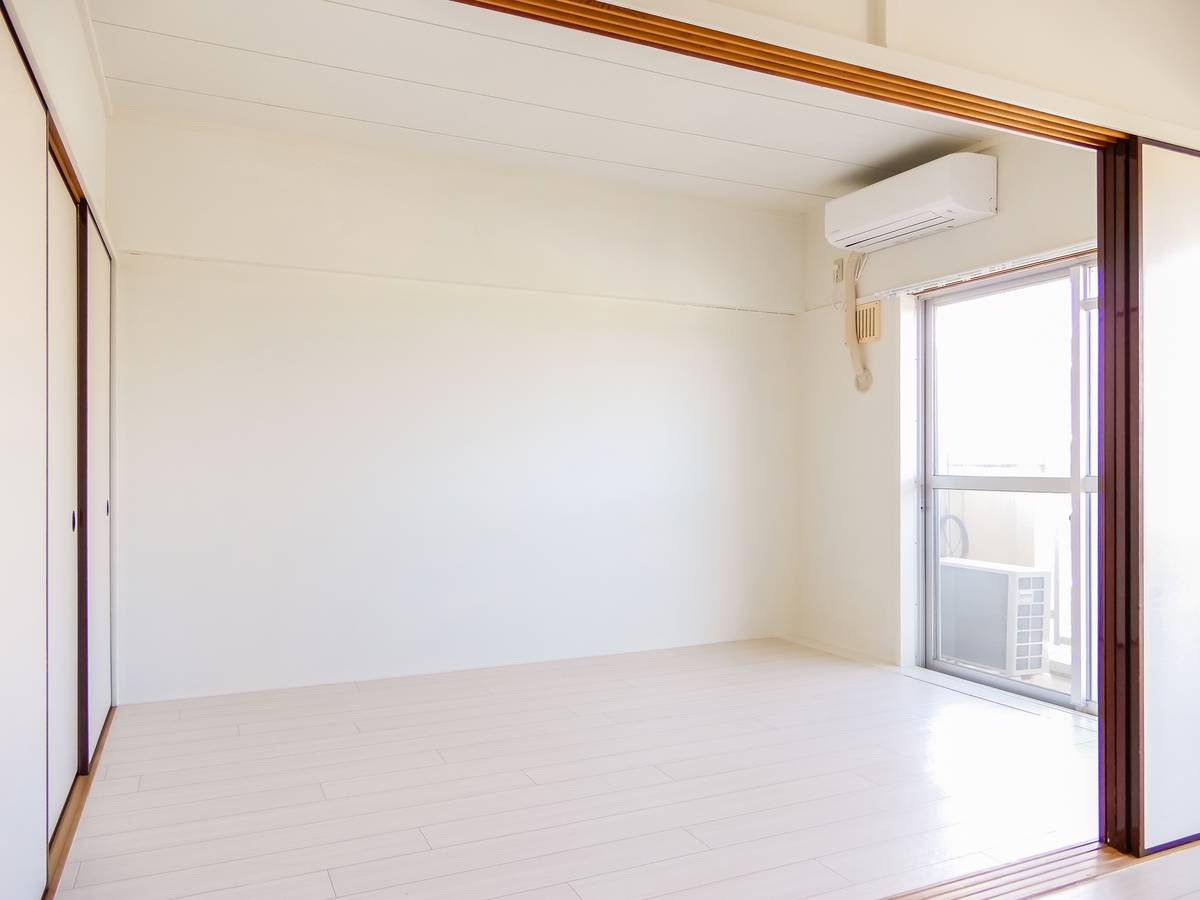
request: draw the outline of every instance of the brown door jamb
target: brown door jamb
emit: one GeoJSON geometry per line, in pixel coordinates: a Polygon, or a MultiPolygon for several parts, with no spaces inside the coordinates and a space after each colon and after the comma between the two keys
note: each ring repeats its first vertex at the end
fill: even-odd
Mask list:
{"type": "Polygon", "coordinates": [[[79,694],[78,731],[79,775],[88,775],[91,767],[90,738],[90,693],[88,565],[89,534],[88,475],[89,458],[88,435],[88,336],[88,228],[89,212],[87,200],[81,197],[77,203],[76,244],[77,286],[77,490],[78,527],[77,532],[77,588],[78,690],[79,694]]]}
{"type": "Polygon", "coordinates": [[[1142,853],[1141,618],[1140,395],[1139,343],[1141,142],[1136,137],[1100,149],[1099,158],[1100,362],[1100,599],[1100,793],[1102,840],[1119,851],[1142,853]]]}

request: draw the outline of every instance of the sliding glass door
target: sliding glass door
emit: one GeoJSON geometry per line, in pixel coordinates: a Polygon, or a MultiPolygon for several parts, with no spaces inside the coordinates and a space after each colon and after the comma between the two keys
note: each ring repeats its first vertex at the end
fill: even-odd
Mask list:
{"type": "Polygon", "coordinates": [[[1007,276],[998,276],[925,295],[925,362],[926,664],[936,669],[1082,709],[1096,708],[1096,518],[1098,286],[1094,259],[1077,259],[1007,276]]]}

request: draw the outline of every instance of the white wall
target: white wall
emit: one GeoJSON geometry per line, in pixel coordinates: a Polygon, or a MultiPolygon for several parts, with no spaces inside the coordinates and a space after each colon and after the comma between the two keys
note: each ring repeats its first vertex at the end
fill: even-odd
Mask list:
{"type": "Polygon", "coordinates": [[[1195,51],[1196,36],[1200,33],[1200,5],[1192,0],[1069,0],[973,0],[969,4],[950,0],[889,0],[887,7],[887,45],[899,51],[1041,87],[1126,111],[1200,129],[1200,97],[1194,87],[1200,80],[1200,56],[1195,51]]]}
{"type": "Polygon", "coordinates": [[[552,174],[506,162],[487,163],[416,149],[373,150],[283,134],[143,120],[114,121],[110,175],[113,198],[111,223],[121,249],[320,268],[466,284],[789,312],[800,308],[798,221],[788,216],[668,194],[651,194],[607,181],[552,174]]]}
{"type": "MultiPolygon", "coordinates": [[[[1097,216],[1096,155],[1092,151],[1026,138],[1002,136],[989,145],[973,149],[997,157],[998,216],[871,253],[860,283],[860,296],[867,297],[1064,248],[1095,241],[1097,216]]],[[[829,305],[840,298],[840,285],[835,292],[831,274],[833,262],[844,252],[826,243],[822,210],[808,215],[804,272],[806,309],[829,305]]]]}
{"type": "Polygon", "coordinates": [[[784,309],[798,299],[800,223],[770,214],[569,178],[420,157],[378,156],[268,135],[131,121],[114,127],[111,216],[122,249],[116,305],[116,582],[119,702],[449,669],[775,634],[795,589],[797,413],[792,402],[795,316],[715,307],[784,309]]]}
{"type": "Polygon", "coordinates": [[[881,342],[864,346],[875,384],[866,396],[855,391],[848,355],[842,343],[842,311],[834,307],[830,268],[839,251],[824,242],[821,215],[809,216],[806,245],[806,313],[800,317],[798,357],[805,362],[799,381],[799,405],[803,430],[800,472],[806,515],[802,522],[800,587],[787,632],[796,639],[826,648],[892,663],[912,662],[919,571],[914,564],[919,522],[914,481],[919,472],[917,410],[921,382],[918,366],[918,320],[911,299],[888,294],[901,288],[1095,240],[1096,206],[1094,157],[1090,152],[1014,137],[986,150],[999,158],[998,216],[972,225],[880,251],[870,255],[861,285],[861,295],[882,294],[885,316],[881,342]]]}
{"type": "Polygon", "coordinates": [[[883,0],[841,0],[833,4],[826,0],[717,0],[721,5],[851,38],[862,41],[872,40],[873,27],[879,18],[883,0]]]}
{"type": "Polygon", "coordinates": [[[804,361],[798,380],[798,408],[804,425],[798,464],[804,508],[797,550],[800,562],[800,585],[786,633],[796,640],[837,653],[895,663],[912,639],[903,612],[912,612],[914,582],[904,556],[912,551],[909,534],[915,521],[913,476],[915,432],[912,403],[906,403],[901,387],[913,389],[915,318],[912,305],[893,298],[884,303],[883,340],[869,346],[869,364],[875,384],[866,395],[856,392],[848,354],[842,343],[842,312],[831,305],[808,312],[801,317],[796,356],[804,361]]]}
{"type": "Polygon", "coordinates": [[[105,222],[106,197],[107,102],[85,0],[6,0],[6,4],[78,175],[98,220],[105,222]]]}
{"type": "MultiPolygon", "coordinates": [[[[897,440],[905,454],[912,416],[912,334],[898,344],[899,308],[890,310],[884,341],[867,349],[877,383],[868,398],[853,393],[826,271],[835,252],[824,246],[817,216],[802,224],[803,242],[794,223],[728,208],[715,217],[703,202],[678,198],[649,210],[639,193],[557,177],[555,191],[530,187],[537,178],[512,170],[389,163],[375,157],[244,133],[127,121],[113,135],[112,181],[121,246],[137,251],[384,274],[432,281],[533,289],[575,303],[581,294],[784,311],[812,309],[796,323],[796,359],[813,374],[800,380],[800,397],[787,413],[812,417],[799,468],[802,495],[822,496],[832,484],[852,484],[869,472],[860,507],[828,501],[820,531],[807,521],[799,603],[791,604],[784,627],[793,635],[883,660],[905,659],[912,636],[894,625],[913,577],[910,555],[891,552],[911,527],[913,498],[906,482],[912,466],[892,459],[897,440]],[[799,266],[795,247],[804,242],[809,264],[799,266]],[[520,229],[509,230],[516,206],[523,210],[520,229]],[[866,528],[861,548],[845,538],[866,528]],[[381,179],[390,189],[377,200],[381,179]]],[[[837,56],[1116,125],[1186,141],[1187,129],[1161,128],[1143,112],[1147,81],[1112,83],[1120,74],[1095,73],[1099,103],[1046,93],[1072,89],[1066,74],[1074,48],[1026,70],[1029,91],[994,74],[1005,43],[956,62],[953,47],[894,49],[858,45],[885,22],[890,42],[916,41],[917,20],[894,4],[863,0],[832,13],[818,4],[779,5],[768,0],[730,0],[726,5],[689,0],[646,0],[637,5],[837,56]],[[733,6],[789,17],[801,25],[746,14],[733,6]],[[1121,112],[1127,99],[1136,113],[1121,112]]],[[[862,285],[867,294],[1078,243],[1094,238],[1094,169],[1089,154],[1042,143],[1005,140],[989,151],[1000,157],[1001,215],[993,221],[877,254],[862,285]]],[[[1000,29],[1015,27],[1038,13],[1030,7],[1000,29]]]]}
{"type": "Polygon", "coordinates": [[[1191,0],[1054,0],[971,0],[841,0],[831,3],[808,0],[719,0],[720,5],[864,42],[879,42],[893,51],[1047,89],[1120,110],[1200,128],[1200,101],[1193,87],[1200,79],[1200,59],[1194,51],[1195,36],[1200,33],[1200,5],[1191,0]]]}
{"type": "Polygon", "coordinates": [[[628,6],[907,77],[1192,147],[1200,147],[1200,98],[1190,89],[1200,75],[1200,62],[1192,51],[1200,9],[1192,0],[1147,0],[1138,4],[1117,0],[1057,0],[1052,4],[1030,0],[841,0],[837,4],[782,0],[625,0],[628,6]]]}

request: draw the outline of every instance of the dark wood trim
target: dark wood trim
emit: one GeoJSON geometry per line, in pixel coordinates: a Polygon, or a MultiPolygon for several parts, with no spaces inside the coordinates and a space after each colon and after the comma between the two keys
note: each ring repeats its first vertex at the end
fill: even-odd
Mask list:
{"type": "Polygon", "coordinates": [[[76,339],[77,393],[77,495],[78,525],[76,533],[77,551],[78,733],[79,775],[88,775],[91,767],[89,731],[90,698],[89,681],[89,632],[88,557],[89,539],[88,516],[88,337],[88,235],[89,209],[86,200],[78,202],[76,227],[77,305],[76,339]]]}
{"type": "Polygon", "coordinates": [[[542,21],[548,23],[859,95],[1019,132],[1090,147],[1102,147],[1128,138],[1120,131],[989,98],[720,31],[595,0],[455,0],[463,4],[542,21]]]}
{"type": "MultiPolygon", "coordinates": [[[[50,840],[48,856],[47,885],[41,900],[52,900],[57,890],[74,836],[94,777],[94,773],[76,776],[66,803],[50,840]]],[[[115,707],[110,707],[98,740],[95,758],[97,762],[100,758],[112,723],[115,707]]]]}
{"type": "Polygon", "coordinates": [[[1112,847],[1126,853],[1143,853],[1141,677],[1140,337],[1139,325],[1141,204],[1141,144],[1136,138],[1104,148],[1099,152],[1100,370],[1100,458],[1099,639],[1100,643],[1099,716],[1100,788],[1102,838],[1112,847]]]}
{"type": "Polygon", "coordinates": [[[71,162],[64,143],[52,117],[47,115],[48,144],[50,152],[68,188],[73,200],[78,204],[84,200],[84,195],[81,184],[71,162]]]}
{"type": "Polygon", "coordinates": [[[73,782],[65,804],[50,840],[47,859],[47,887],[43,897],[53,897],[62,876],[71,843],[86,800],[87,788],[87,777],[78,775],[73,782]]]}

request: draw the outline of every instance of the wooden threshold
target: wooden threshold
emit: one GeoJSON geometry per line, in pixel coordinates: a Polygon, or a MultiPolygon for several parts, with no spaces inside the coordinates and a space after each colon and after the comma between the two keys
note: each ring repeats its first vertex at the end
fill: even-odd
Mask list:
{"type": "Polygon", "coordinates": [[[47,885],[41,900],[52,900],[56,893],[95,773],[112,723],[115,707],[110,707],[99,737],[89,773],[75,778],[64,807],[49,844],[47,862],[47,885]]]}
{"type": "Polygon", "coordinates": [[[459,3],[505,13],[738,67],[1010,130],[1097,149],[1129,137],[1120,131],[905,77],[595,0],[454,0],[459,3]]]}
{"type": "Polygon", "coordinates": [[[1088,881],[1138,862],[1134,857],[1127,856],[1099,842],[1090,842],[1003,865],[978,873],[897,895],[891,900],[946,900],[1002,898],[1013,900],[1043,896],[1051,892],[1088,881]]]}

